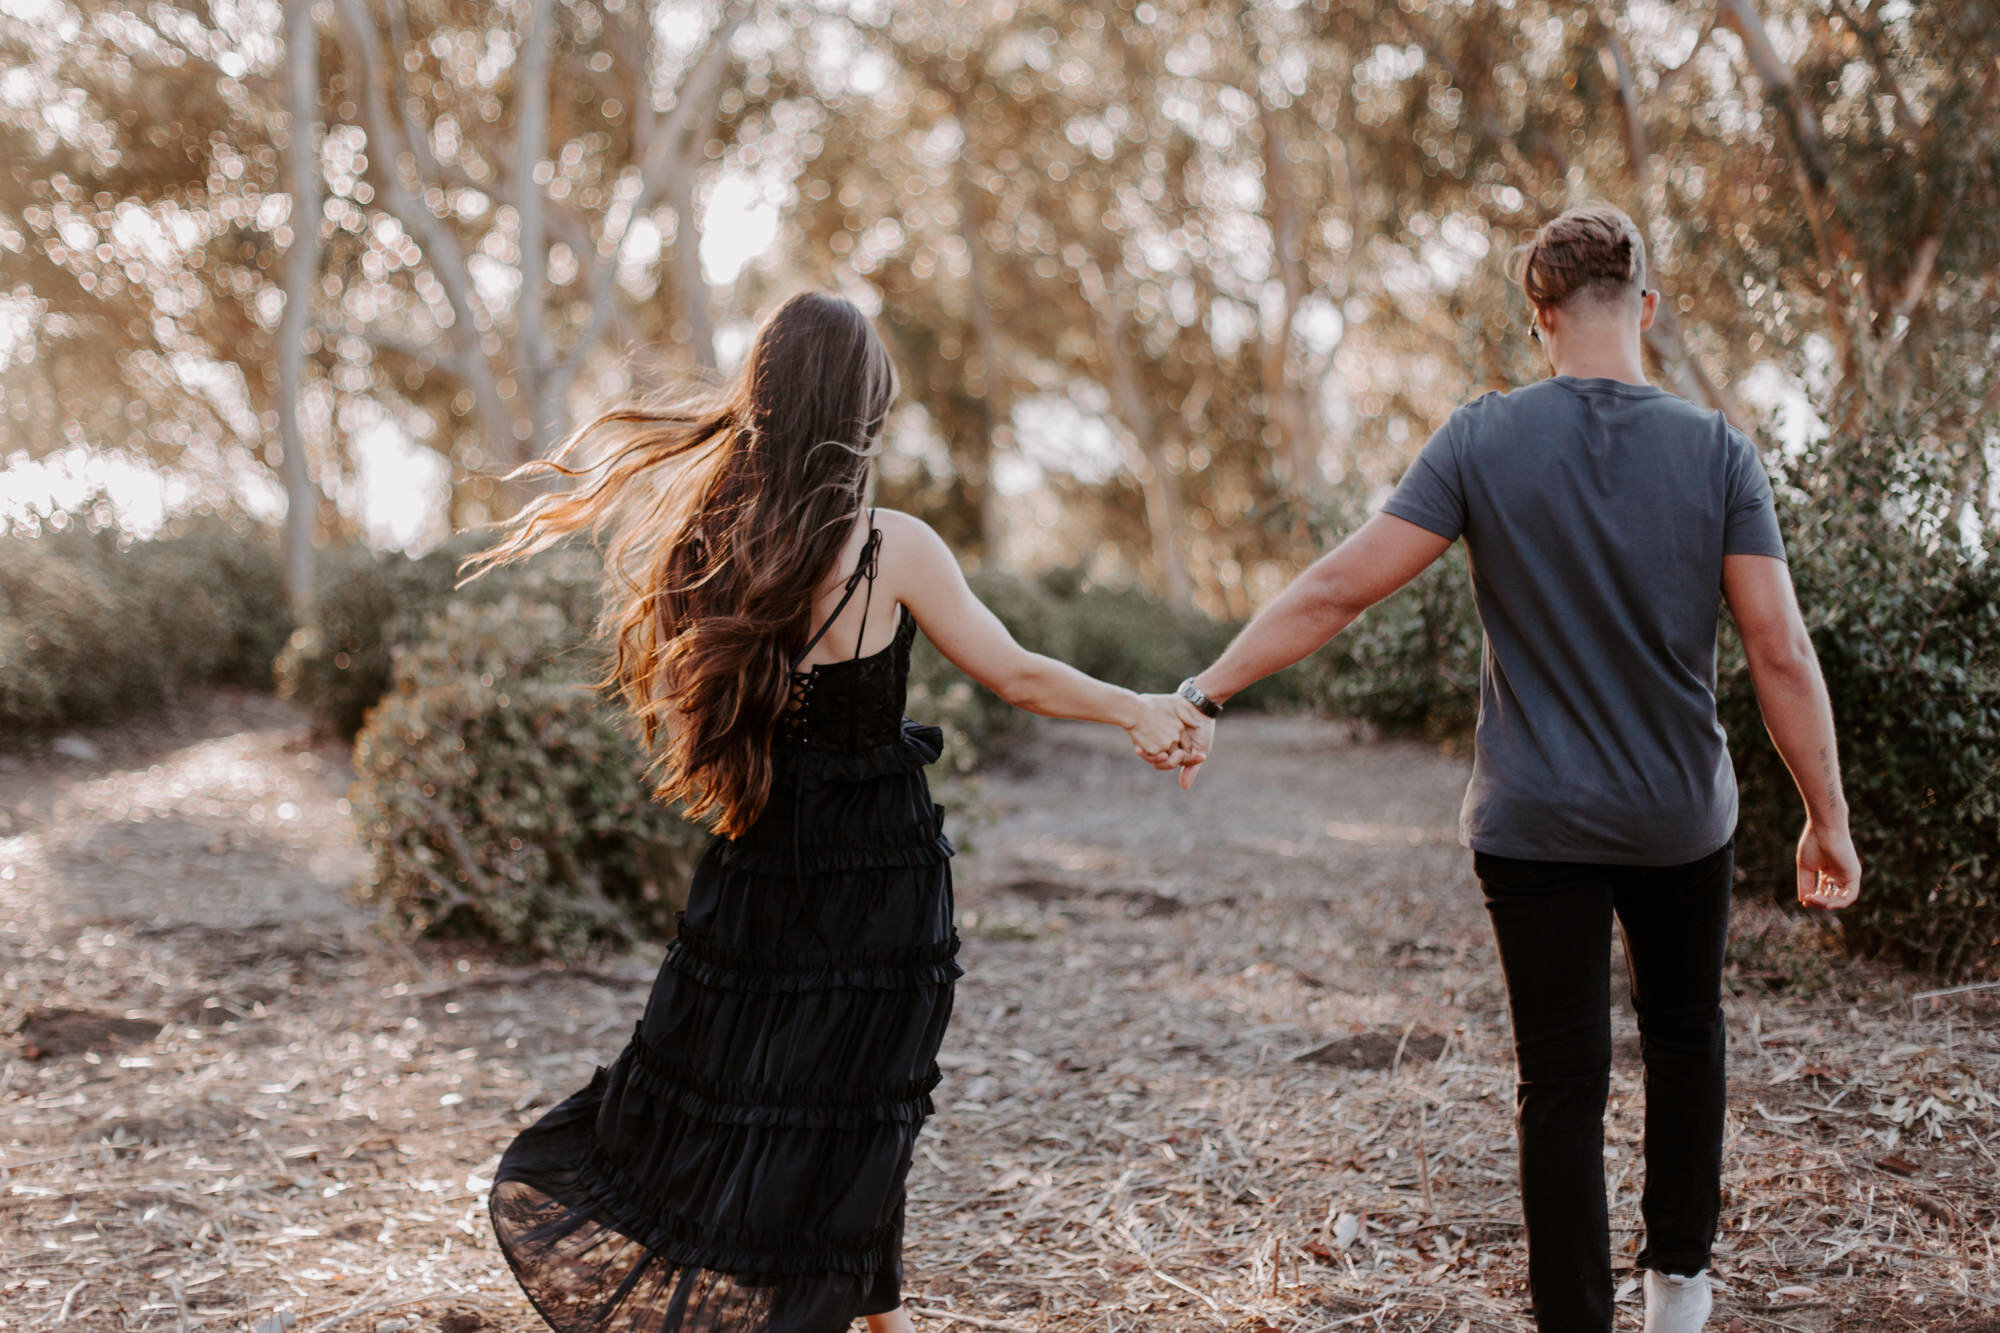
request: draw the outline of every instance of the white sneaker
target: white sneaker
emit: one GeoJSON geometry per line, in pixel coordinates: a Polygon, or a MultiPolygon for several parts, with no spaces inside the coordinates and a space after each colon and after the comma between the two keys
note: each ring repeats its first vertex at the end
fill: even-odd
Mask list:
{"type": "Polygon", "coordinates": [[[1712,1309],[1710,1285],[1706,1269],[1692,1276],[1669,1275],[1648,1269],[1644,1277],[1645,1310],[1644,1333],[1700,1333],[1712,1309]]]}

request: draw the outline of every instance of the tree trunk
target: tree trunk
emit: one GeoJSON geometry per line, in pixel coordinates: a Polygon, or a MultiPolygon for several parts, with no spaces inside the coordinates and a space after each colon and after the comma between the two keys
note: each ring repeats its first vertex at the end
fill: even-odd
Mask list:
{"type": "Polygon", "coordinates": [[[467,258],[457,236],[403,179],[401,159],[419,160],[414,144],[422,126],[404,127],[404,117],[395,114],[389,85],[396,67],[385,57],[370,9],[362,0],[334,0],[344,34],[351,47],[351,68],[359,83],[358,98],[368,145],[372,176],[380,188],[383,205],[416,239],[428,266],[436,278],[453,315],[449,330],[460,380],[473,395],[475,412],[486,439],[486,459],[519,457],[521,437],[514,418],[501,398],[493,365],[481,348],[480,315],[467,258]]]}
{"type": "Polygon", "coordinates": [[[317,33],[312,16],[312,0],[285,0],[286,87],[289,118],[287,153],[292,239],[287,252],[284,279],[285,303],[278,338],[278,400],[283,478],[287,504],[283,543],[286,588],[295,610],[303,617],[311,598],[319,495],[310,474],[299,416],[304,387],[305,342],[310,325],[311,286],[318,270],[321,206],[316,146],[319,69],[317,33]]]}
{"type": "Polygon", "coordinates": [[[517,334],[521,351],[517,373],[517,387],[525,412],[517,429],[516,456],[519,461],[544,455],[553,423],[561,416],[560,406],[546,400],[551,357],[543,293],[546,270],[546,227],[542,181],[536,179],[547,155],[553,0],[531,0],[518,67],[518,91],[515,106],[518,138],[515,177],[520,283],[516,312],[517,334]]]}
{"type": "Polygon", "coordinates": [[[1090,313],[1116,417],[1125,428],[1139,463],[1134,468],[1144,498],[1157,578],[1166,597],[1177,606],[1189,602],[1191,581],[1178,544],[1182,507],[1178,476],[1167,466],[1165,444],[1124,341],[1131,325],[1122,302],[1103,279],[1103,268],[1093,259],[1077,270],[1078,289],[1090,313]]]}
{"type": "Polygon", "coordinates": [[[1167,600],[1177,607],[1189,605],[1191,598],[1191,584],[1186,564],[1181,554],[1178,539],[1184,509],[1179,477],[1166,466],[1163,450],[1145,449],[1146,467],[1141,478],[1156,571],[1167,600]]]}
{"type": "Polygon", "coordinates": [[[666,184],[667,199],[677,218],[673,255],[678,294],[689,329],[689,348],[697,365],[704,370],[716,370],[718,363],[715,347],[708,286],[701,265],[699,250],[701,234],[694,203],[694,168],[700,160],[699,145],[703,136],[696,134],[690,141],[696,149],[675,167],[666,184]]]}
{"type": "Polygon", "coordinates": [[[1298,310],[1306,294],[1305,219],[1294,190],[1293,173],[1276,114],[1259,92],[1258,100],[1259,125],[1262,138],[1264,213],[1272,244],[1272,279],[1280,284],[1280,307],[1276,329],[1267,329],[1259,349],[1266,417],[1277,429],[1295,486],[1308,495],[1321,491],[1324,478],[1319,456],[1320,448],[1311,388],[1299,380],[1293,357],[1298,310]]]}
{"type": "Polygon", "coordinates": [[[978,193],[966,162],[970,149],[968,121],[961,113],[960,122],[963,140],[957,174],[959,233],[968,257],[968,308],[973,331],[973,350],[978,370],[969,387],[979,406],[979,439],[976,446],[978,500],[982,548],[989,561],[997,556],[1003,539],[1004,519],[992,471],[1000,427],[1011,418],[1011,406],[987,289],[986,251],[979,234],[978,193]]]}

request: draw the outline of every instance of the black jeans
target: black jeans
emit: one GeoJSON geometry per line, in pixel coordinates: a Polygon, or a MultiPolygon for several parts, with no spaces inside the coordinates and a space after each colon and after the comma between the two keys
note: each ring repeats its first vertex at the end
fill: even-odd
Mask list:
{"type": "Polygon", "coordinates": [[[1693,1274],[1707,1266],[1718,1219],[1725,1090],[1725,1038],[1720,997],[1733,868],[1732,844],[1699,861],[1675,867],[1636,867],[1518,860],[1478,853],[1474,863],[1498,942],[1514,1028],[1517,1065],[1517,1132],[1533,1312],[1542,1333],[1609,1333],[1613,1322],[1602,1126],[1611,1062],[1609,975],[1610,932],[1614,914],[1624,937],[1641,1040],[1645,1094],[1643,1219],[1646,1243],[1636,1263],[1671,1274],[1693,1274]]]}

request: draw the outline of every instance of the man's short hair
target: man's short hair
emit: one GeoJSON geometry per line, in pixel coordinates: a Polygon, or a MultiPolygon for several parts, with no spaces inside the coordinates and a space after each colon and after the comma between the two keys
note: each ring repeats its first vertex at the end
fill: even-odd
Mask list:
{"type": "Polygon", "coordinates": [[[1512,259],[1519,265],[1518,279],[1526,296],[1538,309],[1559,308],[1576,298],[1605,302],[1642,292],[1646,284],[1647,264],[1643,239],[1631,217],[1613,205],[1594,204],[1566,210],[1543,225],[1529,241],[1516,248],[1512,259]]]}

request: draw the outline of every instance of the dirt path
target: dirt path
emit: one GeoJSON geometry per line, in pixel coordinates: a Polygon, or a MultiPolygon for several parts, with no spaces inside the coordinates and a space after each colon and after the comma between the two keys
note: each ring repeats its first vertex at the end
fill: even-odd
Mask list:
{"type": "MultiPolygon", "coordinates": [[[[938,1107],[911,1179],[909,1289],[928,1330],[1523,1330],[1504,1002],[1466,857],[1451,835],[1464,769],[1423,746],[1355,743],[1331,723],[1244,718],[1192,795],[1132,762],[1120,739],[1069,725],[1039,730],[1024,761],[940,793],[953,810],[966,967],[938,1107]]],[[[574,969],[511,969],[382,940],[343,892],[366,869],[344,814],[345,755],[306,746],[298,717],[264,698],[200,699],[151,732],[90,737],[97,756],[0,761],[0,1054],[0,1328],[509,1331],[537,1329],[493,1251],[482,1217],[487,1174],[510,1133],[613,1055],[642,1004],[657,950],[574,969]]],[[[1990,992],[1911,1004],[1919,983],[1877,968],[1827,968],[1783,918],[1751,904],[1739,922],[1742,959],[1732,978],[1732,1134],[1718,1329],[1998,1331],[2000,1044],[1990,992]]],[[[1607,1155],[1621,1247],[1636,1247],[1637,1051],[1624,1014],[1607,1155]]]]}

